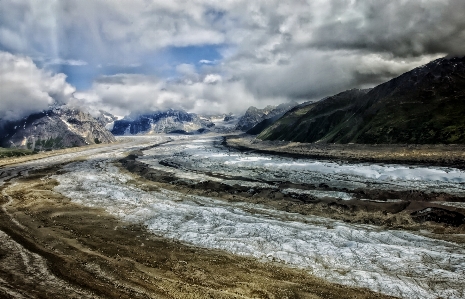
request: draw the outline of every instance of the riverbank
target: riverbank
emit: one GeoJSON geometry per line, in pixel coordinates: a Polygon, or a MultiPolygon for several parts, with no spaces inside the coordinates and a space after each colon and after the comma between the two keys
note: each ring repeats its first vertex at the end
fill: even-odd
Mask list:
{"type": "Polygon", "coordinates": [[[18,149],[4,148],[0,147],[0,159],[5,158],[18,157],[30,155],[31,155],[35,153],[31,150],[18,149]]]}
{"type": "Polygon", "coordinates": [[[304,143],[281,141],[263,141],[249,135],[224,136],[224,145],[240,150],[254,151],[260,153],[283,155],[294,157],[335,160],[339,161],[400,164],[424,165],[452,167],[461,169],[465,169],[465,145],[430,145],[378,144],[374,145],[366,144],[332,144],[304,143]]]}
{"type": "MultiPolygon", "coordinates": [[[[323,197],[317,197],[297,191],[306,190],[317,190],[330,193],[336,191],[327,186],[311,186],[295,184],[285,181],[279,184],[277,188],[256,187],[252,188],[238,185],[233,186],[213,180],[207,180],[200,182],[181,180],[169,171],[155,170],[137,159],[143,156],[143,151],[135,151],[119,161],[123,169],[136,176],[138,181],[143,179],[147,182],[155,182],[159,187],[188,194],[203,196],[221,199],[227,202],[244,202],[266,206],[276,210],[304,215],[312,215],[331,218],[349,223],[372,224],[388,229],[401,229],[425,233],[429,237],[465,244],[465,207],[444,206],[439,200],[445,201],[452,200],[456,204],[465,206],[465,198],[452,196],[447,194],[429,193],[423,191],[407,192],[381,190],[359,189],[351,194],[360,197],[349,200],[342,200],[331,196],[323,197]],[[373,198],[369,200],[359,200],[368,197],[373,198]],[[295,190],[295,192],[289,192],[284,190],[295,190]],[[387,198],[398,198],[392,201],[387,198]]],[[[162,163],[168,169],[179,169],[179,165],[162,163]]]]}

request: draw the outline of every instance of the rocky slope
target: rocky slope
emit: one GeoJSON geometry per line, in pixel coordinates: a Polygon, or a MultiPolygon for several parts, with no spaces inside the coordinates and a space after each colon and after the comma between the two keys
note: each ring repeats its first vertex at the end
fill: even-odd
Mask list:
{"type": "Polygon", "coordinates": [[[290,109],[298,104],[294,102],[289,103],[284,103],[277,106],[273,106],[269,105],[262,109],[259,109],[253,106],[249,107],[244,116],[240,118],[236,126],[236,130],[248,131],[261,122],[266,119],[272,118],[283,114],[290,109]]]}
{"type": "Polygon", "coordinates": [[[101,125],[109,130],[112,130],[115,121],[118,120],[118,117],[117,117],[112,114],[108,112],[103,110],[99,110],[99,112],[97,116],[94,116],[95,118],[101,125]]]}
{"type": "Polygon", "coordinates": [[[411,71],[369,90],[350,90],[325,99],[319,102],[294,109],[288,112],[280,119],[265,129],[258,137],[265,140],[282,140],[306,142],[385,144],[396,143],[432,144],[439,143],[450,144],[457,143],[461,144],[465,143],[465,88],[465,58],[441,58],[411,71]]]}
{"type": "Polygon", "coordinates": [[[218,133],[226,134],[235,131],[235,128],[238,122],[238,119],[234,114],[230,113],[227,114],[225,113],[222,114],[212,115],[199,115],[200,118],[211,122],[215,125],[208,129],[208,130],[218,133]]]}
{"type": "Polygon", "coordinates": [[[215,125],[210,120],[203,118],[201,118],[195,114],[179,110],[170,109],[165,111],[158,111],[150,113],[127,117],[121,120],[115,121],[113,126],[112,133],[116,135],[128,135],[162,133],[186,133],[191,134],[204,132],[215,125]]]}
{"type": "Polygon", "coordinates": [[[4,147],[28,149],[30,150],[39,151],[79,146],[98,143],[110,143],[116,141],[114,136],[89,114],[76,109],[72,109],[63,107],[59,107],[31,115],[26,118],[20,120],[3,123],[0,129],[0,144],[4,147]]]}

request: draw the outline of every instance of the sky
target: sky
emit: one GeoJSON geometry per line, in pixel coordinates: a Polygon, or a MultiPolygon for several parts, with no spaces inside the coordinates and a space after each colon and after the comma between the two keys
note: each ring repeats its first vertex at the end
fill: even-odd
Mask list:
{"type": "Polygon", "coordinates": [[[103,109],[120,116],[135,112],[173,108],[203,114],[226,113],[242,113],[251,105],[259,107],[291,101],[317,100],[348,89],[372,87],[432,60],[448,55],[465,55],[465,1],[461,0],[253,0],[117,0],[0,0],[0,119],[19,118],[57,103],[76,106],[92,111],[103,109]]]}

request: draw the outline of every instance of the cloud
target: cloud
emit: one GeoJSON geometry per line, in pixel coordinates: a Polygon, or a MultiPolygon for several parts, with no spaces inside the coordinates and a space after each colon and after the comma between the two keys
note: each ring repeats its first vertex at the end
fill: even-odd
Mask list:
{"type": "Polygon", "coordinates": [[[123,60],[126,64],[139,63],[140,56],[169,47],[178,47],[221,44],[226,41],[224,33],[212,27],[205,16],[209,6],[207,2],[198,1],[157,1],[131,0],[109,1],[105,0],[83,1],[64,1],[46,0],[38,2],[34,0],[5,0],[0,2],[0,46],[10,52],[23,54],[33,57],[64,57],[96,63],[119,63],[123,60]]]}
{"type": "MultiPolygon", "coordinates": [[[[133,112],[163,110],[171,108],[209,114],[224,112],[242,113],[251,105],[258,106],[275,105],[292,100],[317,99],[354,87],[365,88],[381,83],[396,75],[410,70],[437,58],[437,56],[423,56],[417,59],[406,60],[385,55],[373,54],[360,56],[354,51],[325,52],[317,51],[299,53],[300,57],[286,65],[256,64],[248,68],[241,68],[236,77],[234,72],[236,68],[219,67],[229,74],[224,77],[216,73],[202,74],[196,71],[193,65],[179,65],[177,69],[182,78],[178,80],[168,80],[151,76],[128,74],[104,76],[96,80],[91,90],[74,94],[77,99],[75,104],[109,111],[117,115],[127,115],[133,112]]],[[[243,65],[251,65],[244,62],[239,62],[243,65]]]]}
{"type": "Polygon", "coordinates": [[[165,110],[170,108],[181,109],[192,112],[211,114],[226,111],[240,113],[250,105],[258,105],[263,101],[272,104],[280,104],[287,99],[275,97],[257,100],[247,88],[245,83],[241,80],[235,80],[219,81],[220,75],[207,75],[203,79],[199,77],[197,81],[170,81],[151,76],[128,74],[121,74],[112,76],[104,76],[95,81],[93,87],[88,91],[75,93],[72,105],[76,106],[89,107],[94,110],[106,110],[116,115],[124,116],[132,112],[137,113],[146,111],[165,110]]]}
{"type": "Polygon", "coordinates": [[[196,46],[226,44],[262,59],[271,58],[269,52],[288,54],[299,48],[337,49],[388,52],[398,56],[415,56],[427,54],[464,52],[465,22],[463,15],[465,2],[458,0],[378,1],[332,0],[299,1],[258,0],[252,2],[243,0],[233,1],[214,1],[208,0],[184,1],[180,0],[166,1],[125,0],[110,2],[106,0],[83,1],[73,0],[64,1],[4,0],[0,5],[3,17],[0,21],[0,44],[11,52],[19,52],[34,57],[42,53],[49,57],[71,57],[76,60],[90,61],[92,57],[114,63],[124,60],[134,63],[148,53],[169,47],[196,46]]]}
{"type": "Polygon", "coordinates": [[[0,52],[0,119],[7,120],[12,120],[24,117],[34,112],[38,112],[48,108],[50,105],[62,103],[66,103],[70,100],[75,89],[66,82],[66,76],[63,74],[53,74],[38,68],[30,58],[22,56],[13,55],[6,52],[0,52]]]}
{"type": "Polygon", "coordinates": [[[196,69],[194,65],[190,64],[181,64],[177,66],[176,67],[176,71],[181,75],[185,76],[189,76],[196,75],[196,69]]]}
{"type": "Polygon", "coordinates": [[[201,64],[208,64],[206,65],[210,64],[214,64],[214,61],[203,59],[198,62],[201,64]]]}
{"type": "Polygon", "coordinates": [[[47,62],[46,64],[55,65],[60,65],[79,66],[84,66],[88,64],[86,61],[80,60],[69,59],[69,60],[59,58],[55,58],[47,62]]]}
{"type": "Polygon", "coordinates": [[[462,17],[465,10],[465,2],[457,0],[404,1],[400,0],[393,1],[332,1],[333,5],[326,16],[327,20],[319,26],[308,43],[313,46],[325,49],[356,49],[391,53],[396,56],[406,57],[440,53],[461,53],[465,56],[465,44],[463,40],[465,36],[465,18],[462,17]],[[345,2],[344,11],[333,4],[337,2],[345,2]]]}
{"type": "Polygon", "coordinates": [[[263,64],[250,62],[241,64],[253,66],[240,71],[240,76],[244,78],[248,89],[258,97],[280,97],[299,100],[317,100],[325,96],[330,95],[349,89],[370,87],[384,82],[396,76],[437,58],[443,55],[425,55],[415,59],[405,60],[401,58],[395,58],[386,54],[366,54],[361,56],[359,52],[346,50],[328,51],[312,50],[314,51],[302,51],[295,53],[293,59],[285,64],[275,63],[263,64]]]}
{"type": "Polygon", "coordinates": [[[380,1],[338,0],[287,1],[269,0],[248,1],[244,0],[226,1],[199,0],[189,1],[126,0],[116,1],[98,0],[88,1],[68,0],[64,1],[4,0],[0,2],[0,49],[29,56],[35,60],[52,61],[66,65],[79,65],[96,66],[93,76],[140,71],[142,76],[126,74],[100,77],[88,91],[81,91],[81,95],[87,94],[92,101],[122,112],[134,109],[164,107],[171,105],[197,111],[210,111],[215,108],[233,111],[244,110],[250,105],[262,106],[279,101],[317,99],[351,88],[373,86],[429,61],[448,54],[465,54],[465,17],[465,1],[457,0],[380,1]],[[185,52],[183,58],[170,57],[173,47],[203,48],[214,45],[222,57],[196,57],[193,61],[185,52]],[[140,66],[130,70],[120,68],[112,73],[103,66],[111,65],[140,66]],[[157,69],[151,69],[157,60],[162,60],[157,69]]]}
{"type": "Polygon", "coordinates": [[[203,82],[209,84],[214,84],[218,83],[222,81],[222,77],[220,75],[216,74],[209,74],[204,78],[203,82]]]}
{"type": "Polygon", "coordinates": [[[79,92],[75,93],[75,99],[72,104],[76,106],[93,107],[106,110],[117,115],[126,115],[132,112],[140,112],[156,110],[163,110],[171,108],[191,110],[192,106],[187,103],[181,95],[165,89],[165,82],[156,77],[133,74],[120,74],[111,76],[103,76],[94,82],[92,89],[86,92],[79,92]]]}

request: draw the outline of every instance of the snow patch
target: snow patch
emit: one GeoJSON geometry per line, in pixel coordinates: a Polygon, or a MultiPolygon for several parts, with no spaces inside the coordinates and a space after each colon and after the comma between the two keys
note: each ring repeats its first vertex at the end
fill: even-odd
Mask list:
{"type": "Polygon", "coordinates": [[[311,190],[304,190],[291,188],[287,188],[282,190],[282,193],[286,194],[290,193],[305,194],[311,195],[317,198],[326,198],[324,197],[336,198],[344,200],[352,200],[353,196],[348,193],[344,192],[334,191],[311,190]]]}

